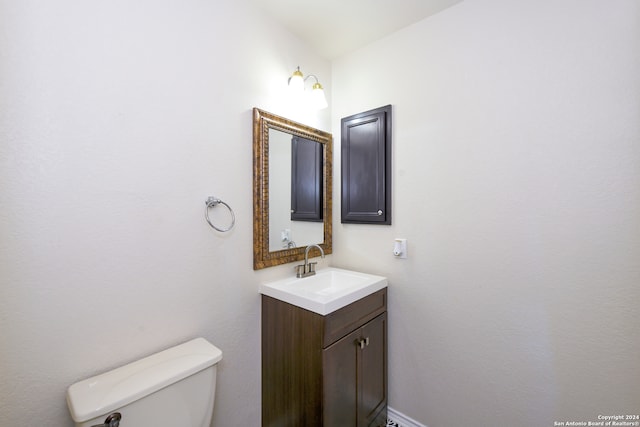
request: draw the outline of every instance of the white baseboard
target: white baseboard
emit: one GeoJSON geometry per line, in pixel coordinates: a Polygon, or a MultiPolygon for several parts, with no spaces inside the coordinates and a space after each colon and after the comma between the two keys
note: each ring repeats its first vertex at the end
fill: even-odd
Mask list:
{"type": "Polygon", "coordinates": [[[397,411],[390,407],[388,407],[388,411],[387,418],[391,421],[398,424],[399,427],[427,427],[426,425],[422,424],[403,414],[397,411]]]}

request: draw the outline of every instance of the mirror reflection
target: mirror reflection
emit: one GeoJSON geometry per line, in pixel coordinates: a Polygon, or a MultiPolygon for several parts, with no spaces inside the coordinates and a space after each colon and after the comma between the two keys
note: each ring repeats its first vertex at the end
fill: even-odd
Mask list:
{"type": "Polygon", "coordinates": [[[323,184],[322,179],[323,147],[321,143],[297,136],[275,129],[269,129],[269,251],[276,251],[323,242],[323,217],[322,210],[323,184]]]}
{"type": "Polygon", "coordinates": [[[255,108],[254,113],[254,270],[303,259],[305,247],[312,244],[319,244],[326,253],[331,253],[331,175],[332,139],[331,134],[255,108]]]}

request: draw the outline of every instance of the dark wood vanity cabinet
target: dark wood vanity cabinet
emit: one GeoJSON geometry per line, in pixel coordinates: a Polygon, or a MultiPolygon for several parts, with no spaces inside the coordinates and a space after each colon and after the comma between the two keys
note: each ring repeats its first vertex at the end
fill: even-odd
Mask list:
{"type": "Polygon", "coordinates": [[[387,292],[385,288],[332,313],[323,316],[267,296],[262,295],[262,425],[270,427],[377,427],[386,425],[387,405],[387,327],[386,302],[387,292]]]}

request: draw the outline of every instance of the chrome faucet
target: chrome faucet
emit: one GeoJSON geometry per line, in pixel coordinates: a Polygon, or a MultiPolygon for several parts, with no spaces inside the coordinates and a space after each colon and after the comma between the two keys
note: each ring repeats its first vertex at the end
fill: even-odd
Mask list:
{"type": "Polygon", "coordinates": [[[316,262],[308,263],[308,255],[311,248],[314,247],[318,248],[321,254],[321,257],[324,258],[325,256],[323,249],[317,244],[313,244],[307,246],[305,250],[304,264],[296,266],[296,277],[301,278],[311,276],[316,274],[315,267],[317,263],[316,262]]]}

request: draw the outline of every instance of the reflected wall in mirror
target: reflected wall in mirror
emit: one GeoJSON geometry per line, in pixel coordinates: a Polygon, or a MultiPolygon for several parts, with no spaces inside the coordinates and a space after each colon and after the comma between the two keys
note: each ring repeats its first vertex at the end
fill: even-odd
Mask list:
{"type": "MultiPolygon", "coordinates": [[[[311,244],[319,244],[327,255],[332,252],[332,138],[331,134],[258,109],[254,108],[253,122],[254,176],[254,270],[304,259],[304,249],[311,244]]],[[[315,248],[309,256],[320,255],[315,248]]]]}

